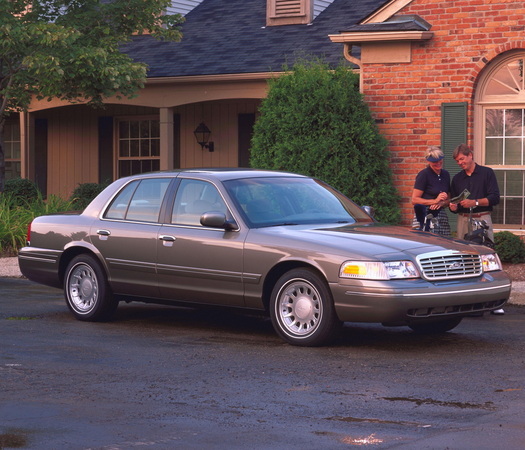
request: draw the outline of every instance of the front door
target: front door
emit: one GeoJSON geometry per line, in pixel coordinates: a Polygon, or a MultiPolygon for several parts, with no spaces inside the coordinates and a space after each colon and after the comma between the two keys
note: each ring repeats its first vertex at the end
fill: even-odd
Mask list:
{"type": "Polygon", "coordinates": [[[223,212],[227,217],[231,217],[231,213],[219,191],[212,183],[206,181],[184,178],[180,183],[174,202],[171,223],[165,224],[159,229],[157,271],[161,296],[168,299],[235,306],[244,306],[242,273],[243,267],[243,252],[245,233],[241,231],[226,231],[222,229],[206,228],[200,224],[200,218],[203,213],[212,211],[223,212]]]}

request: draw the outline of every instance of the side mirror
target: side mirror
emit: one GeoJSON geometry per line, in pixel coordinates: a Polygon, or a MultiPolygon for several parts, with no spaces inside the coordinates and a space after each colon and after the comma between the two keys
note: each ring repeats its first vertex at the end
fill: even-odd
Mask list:
{"type": "Polygon", "coordinates": [[[218,212],[206,212],[201,216],[200,221],[201,225],[212,228],[221,228],[230,231],[238,229],[237,224],[233,221],[228,221],[224,213],[218,212]]]}
{"type": "Polygon", "coordinates": [[[361,206],[361,207],[369,216],[373,218],[375,212],[373,207],[369,206],[361,206]]]}

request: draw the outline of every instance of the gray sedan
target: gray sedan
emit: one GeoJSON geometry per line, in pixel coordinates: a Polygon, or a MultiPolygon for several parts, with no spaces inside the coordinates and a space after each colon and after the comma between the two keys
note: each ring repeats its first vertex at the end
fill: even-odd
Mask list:
{"type": "Polygon", "coordinates": [[[500,309],[509,298],[511,283],[494,251],[489,248],[406,228],[383,225],[376,222],[360,207],[337,191],[319,180],[291,173],[237,169],[195,169],[137,175],[117,180],[102,192],[83,212],[37,217],[30,226],[27,246],[19,251],[19,264],[22,272],[29,280],[64,289],[67,306],[78,320],[99,321],[112,319],[120,300],[189,305],[215,305],[267,312],[276,331],[286,341],[294,345],[311,346],[330,343],[344,322],[370,322],[393,326],[407,326],[417,332],[432,333],[446,332],[457,326],[465,315],[500,309]]]}

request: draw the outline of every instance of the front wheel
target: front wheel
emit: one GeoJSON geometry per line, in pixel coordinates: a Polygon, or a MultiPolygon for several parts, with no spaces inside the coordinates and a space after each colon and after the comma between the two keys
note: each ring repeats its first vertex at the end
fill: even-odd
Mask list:
{"type": "Polygon", "coordinates": [[[67,268],[66,273],[64,287],[64,291],[67,304],[70,310],[78,320],[87,321],[103,321],[111,319],[118,305],[118,303],[113,296],[106,279],[105,273],[96,259],[89,255],[79,255],[72,259],[67,268]]]}
{"type": "Polygon", "coordinates": [[[418,323],[410,324],[409,327],[414,331],[421,334],[439,334],[444,333],[451,330],[457,326],[462,321],[462,317],[457,318],[453,318],[434,322],[424,323],[418,323]]]}
{"type": "Polygon", "coordinates": [[[329,343],[340,329],[341,323],[337,317],[335,310],[331,293],[325,281],[313,271],[308,269],[293,269],[280,277],[273,289],[270,302],[270,316],[275,330],[284,340],[293,345],[304,346],[319,346],[329,343]]]}

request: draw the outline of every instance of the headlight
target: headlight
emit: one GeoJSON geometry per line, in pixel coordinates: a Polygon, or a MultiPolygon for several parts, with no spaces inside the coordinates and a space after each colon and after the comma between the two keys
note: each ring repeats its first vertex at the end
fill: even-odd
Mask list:
{"type": "Polygon", "coordinates": [[[500,270],[502,270],[502,266],[499,258],[497,254],[493,253],[494,254],[481,255],[482,258],[483,270],[485,272],[500,270]]]}
{"type": "Polygon", "coordinates": [[[340,278],[347,278],[382,280],[410,278],[418,278],[419,274],[413,262],[407,261],[377,262],[365,261],[348,261],[343,263],[340,270],[340,278]]]}

